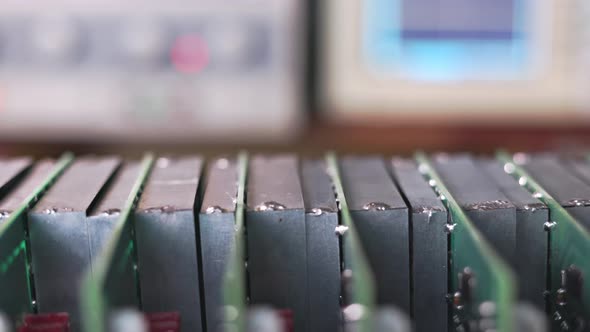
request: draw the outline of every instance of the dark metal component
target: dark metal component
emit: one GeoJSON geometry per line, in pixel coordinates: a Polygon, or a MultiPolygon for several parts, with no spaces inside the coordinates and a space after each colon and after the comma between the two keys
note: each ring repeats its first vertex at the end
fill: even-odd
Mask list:
{"type": "MultiPolygon", "coordinates": [[[[4,159],[0,159],[0,199],[5,195],[11,190],[13,186],[31,166],[32,162],[31,158],[23,157],[25,158],[4,159]]],[[[0,213],[0,219],[2,216],[0,213]]]]}
{"type": "Polygon", "coordinates": [[[238,187],[238,176],[237,161],[233,158],[219,158],[212,161],[209,165],[207,169],[206,189],[204,195],[200,213],[205,214],[215,212],[235,212],[238,187]],[[211,211],[211,206],[217,211],[211,211]]]}
{"type": "Polygon", "coordinates": [[[90,258],[91,264],[100,254],[104,245],[111,235],[121,212],[126,202],[135,182],[140,174],[141,162],[130,162],[123,165],[113,178],[110,185],[105,190],[101,200],[92,208],[87,219],[87,224],[90,254],[90,258]]]}
{"type": "MultiPolygon", "coordinates": [[[[474,290],[476,283],[472,270],[468,267],[466,267],[457,275],[458,285],[458,289],[450,296],[451,302],[452,326],[449,330],[456,331],[466,331],[477,330],[478,321],[482,318],[481,315],[475,307],[475,303],[473,301],[474,290]]],[[[490,323],[495,324],[494,319],[490,323]]]]}
{"type": "Polygon", "coordinates": [[[207,169],[206,187],[199,216],[200,239],[201,245],[201,254],[205,310],[206,314],[207,329],[214,332],[221,331],[223,327],[222,306],[222,290],[224,275],[229,264],[228,259],[235,242],[235,213],[238,185],[238,172],[236,160],[232,159],[221,158],[210,163],[207,169]]]}
{"type": "Polygon", "coordinates": [[[252,304],[271,305],[276,309],[292,310],[294,320],[295,331],[306,331],[307,283],[307,267],[305,213],[299,174],[297,157],[290,154],[272,157],[256,156],[252,158],[248,171],[247,208],[247,238],[250,299],[252,304]]]}
{"type": "Polygon", "coordinates": [[[555,155],[547,154],[542,154],[538,155],[530,155],[528,163],[523,166],[535,180],[540,184],[564,207],[570,207],[587,205],[590,201],[590,186],[581,181],[576,172],[572,172],[566,165],[566,162],[555,155]]]}
{"type": "Polygon", "coordinates": [[[519,298],[531,302],[541,309],[545,306],[544,292],[546,292],[548,239],[544,224],[549,221],[549,211],[545,205],[524,188],[510,175],[505,172],[501,163],[493,159],[483,159],[479,161],[480,167],[489,175],[492,180],[516,207],[516,269],[519,280],[519,298]]]}
{"type": "Polygon", "coordinates": [[[578,302],[582,300],[582,295],[584,280],[582,272],[575,266],[571,266],[562,271],[562,287],[566,289],[568,296],[574,299],[578,302]]]}
{"type": "Polygon", "coordinates": [[[132,216],[147,178],[152,167],[154,158],[150,153],[142,158],[141,163],[136,169],[135,181],[128,183],[127,168],[135,167],[130,163],[125,165],[110,188],[104,204],[100,203],[95,212],[114,209],[121,210],[120,215],[113,220],[112,231],[104,243],[103,248],[92,264],[92,269],[87,271],[84,276],[81,296],[82,314],[84,331],[99,331],[108,330],[108,322],[111,315],[121,309],[134,308],[140,308],[140,300],[138,295],[139,285],[137,278],[136,247],[132,216]],[[111,197],[119,197],[123,199],[119,188],[130,185],[123,207],[113,208],[111,197]]]}
{"type": "Polygon", "coordinates": [[[459,282],[458,283],[459,287],[458,291],[460,292],[461,296],[461,305],[466,304],[472,302],[473,298],[475,279],[473,274],[470,268],[466,267],[463,272],[458,275],[459,282]]]}
{"type": "Polygon", "coordinates": [[[586,228],[590,230],[590,185],[584,182],[579,174],[567,167],[567,163],[556,155],[550,154],[541,154],[539,155],[531,155],[527,164],[523,166],[530,175],[561,205],[586,228]]]}
{"type": "Polygon", "coordinates": [[[141,212],[149,212],[160,211],[171,212],[178,211],[193,210],[196,200],[198,186],[203,162],[200,157],[186,157],[175,159],[161,157],[157,160],[148,182],[148,187],[142,196],[138,209],[141,212]]]}
{"type": "Polygon", "coordinates": [[[326,163],[322,160],[316,160],[308,159],[301,162],[301,180],[304,202],[307,213],[318,213],[317,209],[321,209],[322,212],[338,212],[338,208],[336,202],[336,197],[331,180],[327,172],[326,163]]]}
{"type": "Polygon", "coordinates": [[[341,286],[340,277],[340,253],[338,236],[335,232],[338,222],[338,216],[335,195],[330,178],[326,172],[326,166],[324,162],[319,160],[304,160],[301,164],[301,182],[306,212],[305,219],[306,224],[307,254],[307,266],[308,276],[307,281],[308,307],[307,311],[308,331],[337,331],[341,323],[341,312],[339,299],[341,286]]]}
{"type": "Polygon", "coordinates": [[[283,155],[274,157],[256,156],[251,159],[248,176],[250,188],[247,195],[248,200],[247,205],[249,211],[259,211],[263,210],[267,211],[273,208],[269,202],[276,202],[285,209],[300,209],[304,208],[298,169],[297,168],[297,157],[290,155],[283,155]]]}
{"type": "Polygon", "coordinates": [[[341,176],[346,197],[351,210],[351,214],[372,269],[375,274],[377,289],[377,299],[379,304],[393,304],[410,313],[410,274],[409,219],[408,210],[401,195],[392,180],[383,159],[375,157],[345,157],[340,159],[341,176]]]}
{"type": "Polygon", "coordinates": [[[476,227],[505,260],[513,266],[517,264],[515,257],[516,243],[516,209],[509,199],[481,168],[479,168],[474,159],[468,155],[457,155],[453,156],[437,157],[433,158],[434,166],[439,173],[442,180],[459,205],[463,208],[476,227]]]}
{"type": "Polygon", "coordinates": [[[347,200],[351,211],[356,211],[365,210],[372,204],[380,204],[390,207],[386,209],[405,209],[406,205],[401,195],[395,187],[391,178],[388,173],[384,162],[381,158],[375,157],[344,157],[340,159],[340,167],[342,172],[346,172],[345,184],[354,184],[354,189],[351,185],[349,190],[346,193],[347,200]]]}
{"type": "Polygon", "coordinates": [[[141,303],[145,312],[180,312],[183,331],[202,331],[203,327],[201,312],[200,287],[197,241],[198,236],[194,208],[198,199],[197,193],[203,160],[197,156],[177,159],[159,158],[145,186],[144,192],[135,213],[135,224],[140,283],[141,287],[141,303]]]}
{"type": "Polygon", "coordinates": [[[448,325],[448,306],[446,298],[448,291],[448,234],[444,231],[448,218],[448,213],[443,204],[418,170],[416,164],[410,160],[395,158],[392,162],[393,175],[411,210],[410,218],[411,226],[411,245],[413,304],[413,314],[416,332],[443,331],[448,325]]]}
{"type": "Polygon", "coordinates": [[[584,277],[582,271],[573,264],[568,267],[560,271],[560,287],[556,292],[555,302],[553,307],[555,310],[552,315],[555,330],[566,331],[586,331],[589,323],[587,316],[583,314],[583,298],[584,277]]]}
{"type": "Polygon", "coordinates": [[[574,175],[583,180],[586,184],[590,184],[590,164],[586,158],[579,158],[573,159],[565,159],[564,162],[567,167],[571,170],[574,175]]]}
{"type": "Polygon", "coordinates": [[[38,213],[51,214],[62,212],[81,212],[85,214],[90,209],[98,194],[105,184],[111,177],[122,161],[115,157],[84,157],[76,160],[60,180],[53,186],[36,206],[34,212],[38,213]]]}
{"type": "Polygon", "coordinates": [[[52,186],[35,207],[28,215],[32,258],[32,266],[35,284],[37,307],[40,312],[70,312],[72,328],[79,329],[79,292],[81,277],[91,261],[89,245],[90,241],[88,227],[87,212],[95,201],[100,198],[100,193],[120,164],[120,160],[116,158],[105,158],[89,157],[76,160],[56,184],[52,186]]]}

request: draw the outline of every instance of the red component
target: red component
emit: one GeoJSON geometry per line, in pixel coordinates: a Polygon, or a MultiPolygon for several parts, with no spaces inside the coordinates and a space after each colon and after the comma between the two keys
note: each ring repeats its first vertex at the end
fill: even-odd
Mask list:
{"type": "Polygon", "coordinates": [[[49,313],[48,314],[26,315],[23,319],[22,325],[18,328],[18,332],[70,332],[69,313],[49,313]]]}
{"type": "Polygon", "coordinates": [[[181,318],[179,312],[160,312],[158,313],[150,313],[145,315],[147,319],[149,324],[149,328],[150,332],[180,332],[180,324],[181,318]]]}
{"type": "Polygon", "coordinates": [[[197,35],[184,35],[177,38],[173,44],[170,53],[171,62],[175,69],[183,73],[192,73],[190,74],[198,73],[206,67],[209,61],[209,50],[205,41],[197,35]]]}
{"type": "Polygon", "coordinates": [[[34,315],[30,314],[25,316],[23,320],[23,324],[31,324],[54,323],[64,323],[69,325],[69,314],[64,312],[57,313],[37,314],[34,315]]]}
{"type": "Polygon", "coordinates": [[[281,310],[277,310],[277,311],[283,322],[285,331],[290,332],[294,332],[293,314],[292,310],[288,309],[279,309],[281,310]]]}

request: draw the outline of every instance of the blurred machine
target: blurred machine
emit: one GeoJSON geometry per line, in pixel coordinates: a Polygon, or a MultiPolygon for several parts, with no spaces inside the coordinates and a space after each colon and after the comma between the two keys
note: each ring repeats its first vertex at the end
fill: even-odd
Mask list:
{"type": "Polygon", "coordinates": [[[1,159],[0,167],[0,331],[5,332],[165,332],[313,332],[317,331],[378,332],[573,332],[590,332],[590,260],[590,156],[569,157],[552,154],[509,154],[499,151],[496,156],[480,157],[468,154],[416,154],[414,158],[328,155],[319,159],[299,158],[294,154],[225,156],[206,160],[198,156],[155,158],[149,153],[140,161],[108,156],[62,156],[59,160],[1,159]]]}
{"type": "Polygon", "coordinates": [[[0,9],[0,138],[36,140],[139,140],[157,137],[159,141],[200,139],[222,141],[234,136],[260,140],[265,138],[284,139],[291,137],[302,124],[302,67],[304,63],[303,2],[291,0],[268,1],[250,0],[225,2],[175,0],[171,2],[93,0],[89,1],[51,0],[41,4],[17,1],[4,1],[0,9]]]}
{"type": "Polygon", "coordinates": [[[333,120],[367,121],[388,118],[397,123],[496,123],[540,124],[571,123],[578,120],[588,121],[590,98],[587,89],[590,78],[590,26],[588,22],[590,7],[588,1],[570,0],[543,0],[539,1],[517,0],[490,1],[486,0],[356,0],[350,1],[326,0],[323,9],[322,105],[328,112],[327,116],[333,120]]]}
{"type": "MultiPolygon", "coordinates": [[[[119,155],[63,155],[55,160],[0,156],[0,332],[331,332],[590,332],[590,156],[548,153],[444,154],[401,156],[324,154],[323,147],[345,137],[341,146],[367,152],[382,135],[370,136],[376,124],[434,123],[521,124],[587,123],[590,79],[590,2],[583,0],[324,0],[308,9],[302,0],[173,0],[169,1],[53,0],[38,3],[4,0],[0,9],[0,141],[68,142],[171,143],[166,153],[175,153],[178,143],[288,142],[305,123],[304,106],[319,92],[320,119],[370,123],[366,133],[338,128],[293,148],[317,155],[249,153],[209,155],[178,156],[145,154],[141,160],[119,155]],[[319,46],[317,71],[304,66],[314,46],[319,46]],[[320,90],[303,92],[305,81],[320,90]]],[[[375,146],[390,151],[391,139],[375,146]]],[[[39,155],[52,155],[41,147],[39,155]]]]}
{"type": "MultiPolygon", "coordinates": [[[[0,9],[0,140],[22,141],[187,143],[290,142],[306,125],[310,107],[319,111],[314,118],[372,124],[428,123],[517,125],[529,124],[588,123],[590,60],[590,5],[585,0],[355,0],[349,1],[243,0],[230,2],[175,0],[171,2],[92,0],[88,1],[60,0],[44,1],[42,5],[9,0],[0,9]]],[[[310,121],[314,129],[325,124],[310,121]]]]}

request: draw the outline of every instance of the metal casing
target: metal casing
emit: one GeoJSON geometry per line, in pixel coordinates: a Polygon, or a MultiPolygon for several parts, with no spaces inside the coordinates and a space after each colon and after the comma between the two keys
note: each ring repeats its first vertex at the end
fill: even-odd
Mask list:
{"type": "Polygon", "coordinates": [[[478,229],[490,243],[502,258],[514,266],[516,265],[515,255],[516,249],[516,209],[509,199],[487,175],[476,164],[474,158],[468,155],[438,155],[433,158],[434,165],[444,184],[453,195],[460,206],[478,229]]]}
{"type": "Polygon", "coordinates": [[[519,298],[533,304],[539,309],[545,309],[545,297],[544,293],[547,289],[547,280],[548,266],[547,262],[548,240],[546,224],[549,220],[549,211],[546,205],[533,196],[529,191],[524,188],[510,175],[505,172],[503,166],[499,161],[490,159],[483,159],[478,162],[480,166],[498,186],[516,208],[517,227],[516,232],[516,270],[519,280],[519,298]]]}
{"type": "Polygon", "coordinates": [[[412,303],[412,309],[416,332],[443,331],[448,325],[448,304],[446,298],[448,291],[448,233],[446,227],[448,220],[448,213],[445,207],[419,171],[415,162],[406,159],[394,158],[392,162],[392,169],[394,177],[410,208],[411,249],[412,303]]]}
{"type": "Polygon", "coordinates": [[[565,163],[558,155],[552,154],[541,154],[537,155],[530,155],[523,166],[526,171],[551,195],[555,198],[556,201],[581,224],[587,229],[590,229],[590,185],[584,182],[578,175],[578,174],[567,168],[565,163]]]}
{"type": "Polygon", "coordinates": [[[356,228],[376,279],[378,304],[394,304],[406,312],[410,312],[410,275],[409,214],[407,206],[392,180],[383,160],[377,157],[344,157],[339,160],[342,183],[356,228]]]}
{"type": "Polygon", "coordinates": [[[80,327],[79,294],[81,279],[86,269],[91,265],[90,244],[90,235],[88,229],[88,211],[119,166],[120,159],[112,157],[85,157],[76,161],[28,214],[28,219],[37,309],[41,313],[62,312],[69,312],[72,327],[76,329],[80,327]]]}
{"type": "Polygon", "coordinates": [[[338,234],[336,230],[339,224],[338,211],[335,198],[335,194],[324,162],[320,160],[305,159],[301,163],[301,183],[305,208],[307,265],[307,283],[308,305],[307,311],[308,331],[337,331],[342,321],[342,315],[340,305],[341,277],[340,268],[340,243],[338,234]]]}
{"type": "Polygon", "coordinates": [[[222,331],[223,318],[222,313],[223,279],[229,264],[230,253],[235,244],[235,214],[238,185],[238,172],[236,159],[231,158],[219,158],[212,161],[207,168],[206,177],[206,186],[199,215],[199,228],[203,283],[203,293],[206,317],[206,325],[208,331],[218,332],[222,331]]]}
{"type": "Polygon", "coordinates": [[[201,176],[202,159],[198,157],[186,157],[178,159],[161,158],[157,160],[148,180],[134,216],[142,310],[148,313],[165,312],[178,312],[181,317],[181,326],[183,330],[199,332],[203,330],[199,263],[198,240],[195,206],[198,202],[197,194],[201,176]]]}
{"type": "Polygon", "coordinates": [[[307,300],[307,267],[305,211],[298,169],[298,159],[293,155],[280,155],[278,156],[253,156],[249,164],[248,175],[246,225],[250,298],[252,304],[270,305],[279,310],[287,310],[292,312],[295,331],[303,331],[307,329],[306,314],[307,300]]]}

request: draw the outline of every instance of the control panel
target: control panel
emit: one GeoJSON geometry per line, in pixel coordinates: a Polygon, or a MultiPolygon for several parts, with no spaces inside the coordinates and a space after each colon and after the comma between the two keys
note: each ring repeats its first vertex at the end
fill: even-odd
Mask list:
{"type": "Polygon", "coordinates": [[[238,137],[279,139],[293,135],[300,120],[300,66],[304,55],[301,34],[302,5],[300,1],[288,0],[191,1],[175,0],[166,2],[94,0],[88,1],[53,0],[40,3],[6,1],[0,9],[0,137],[32,137],[71,139],[134,139],[159,138],[171,140],[192,138],[215,139],[238,137]]]}

